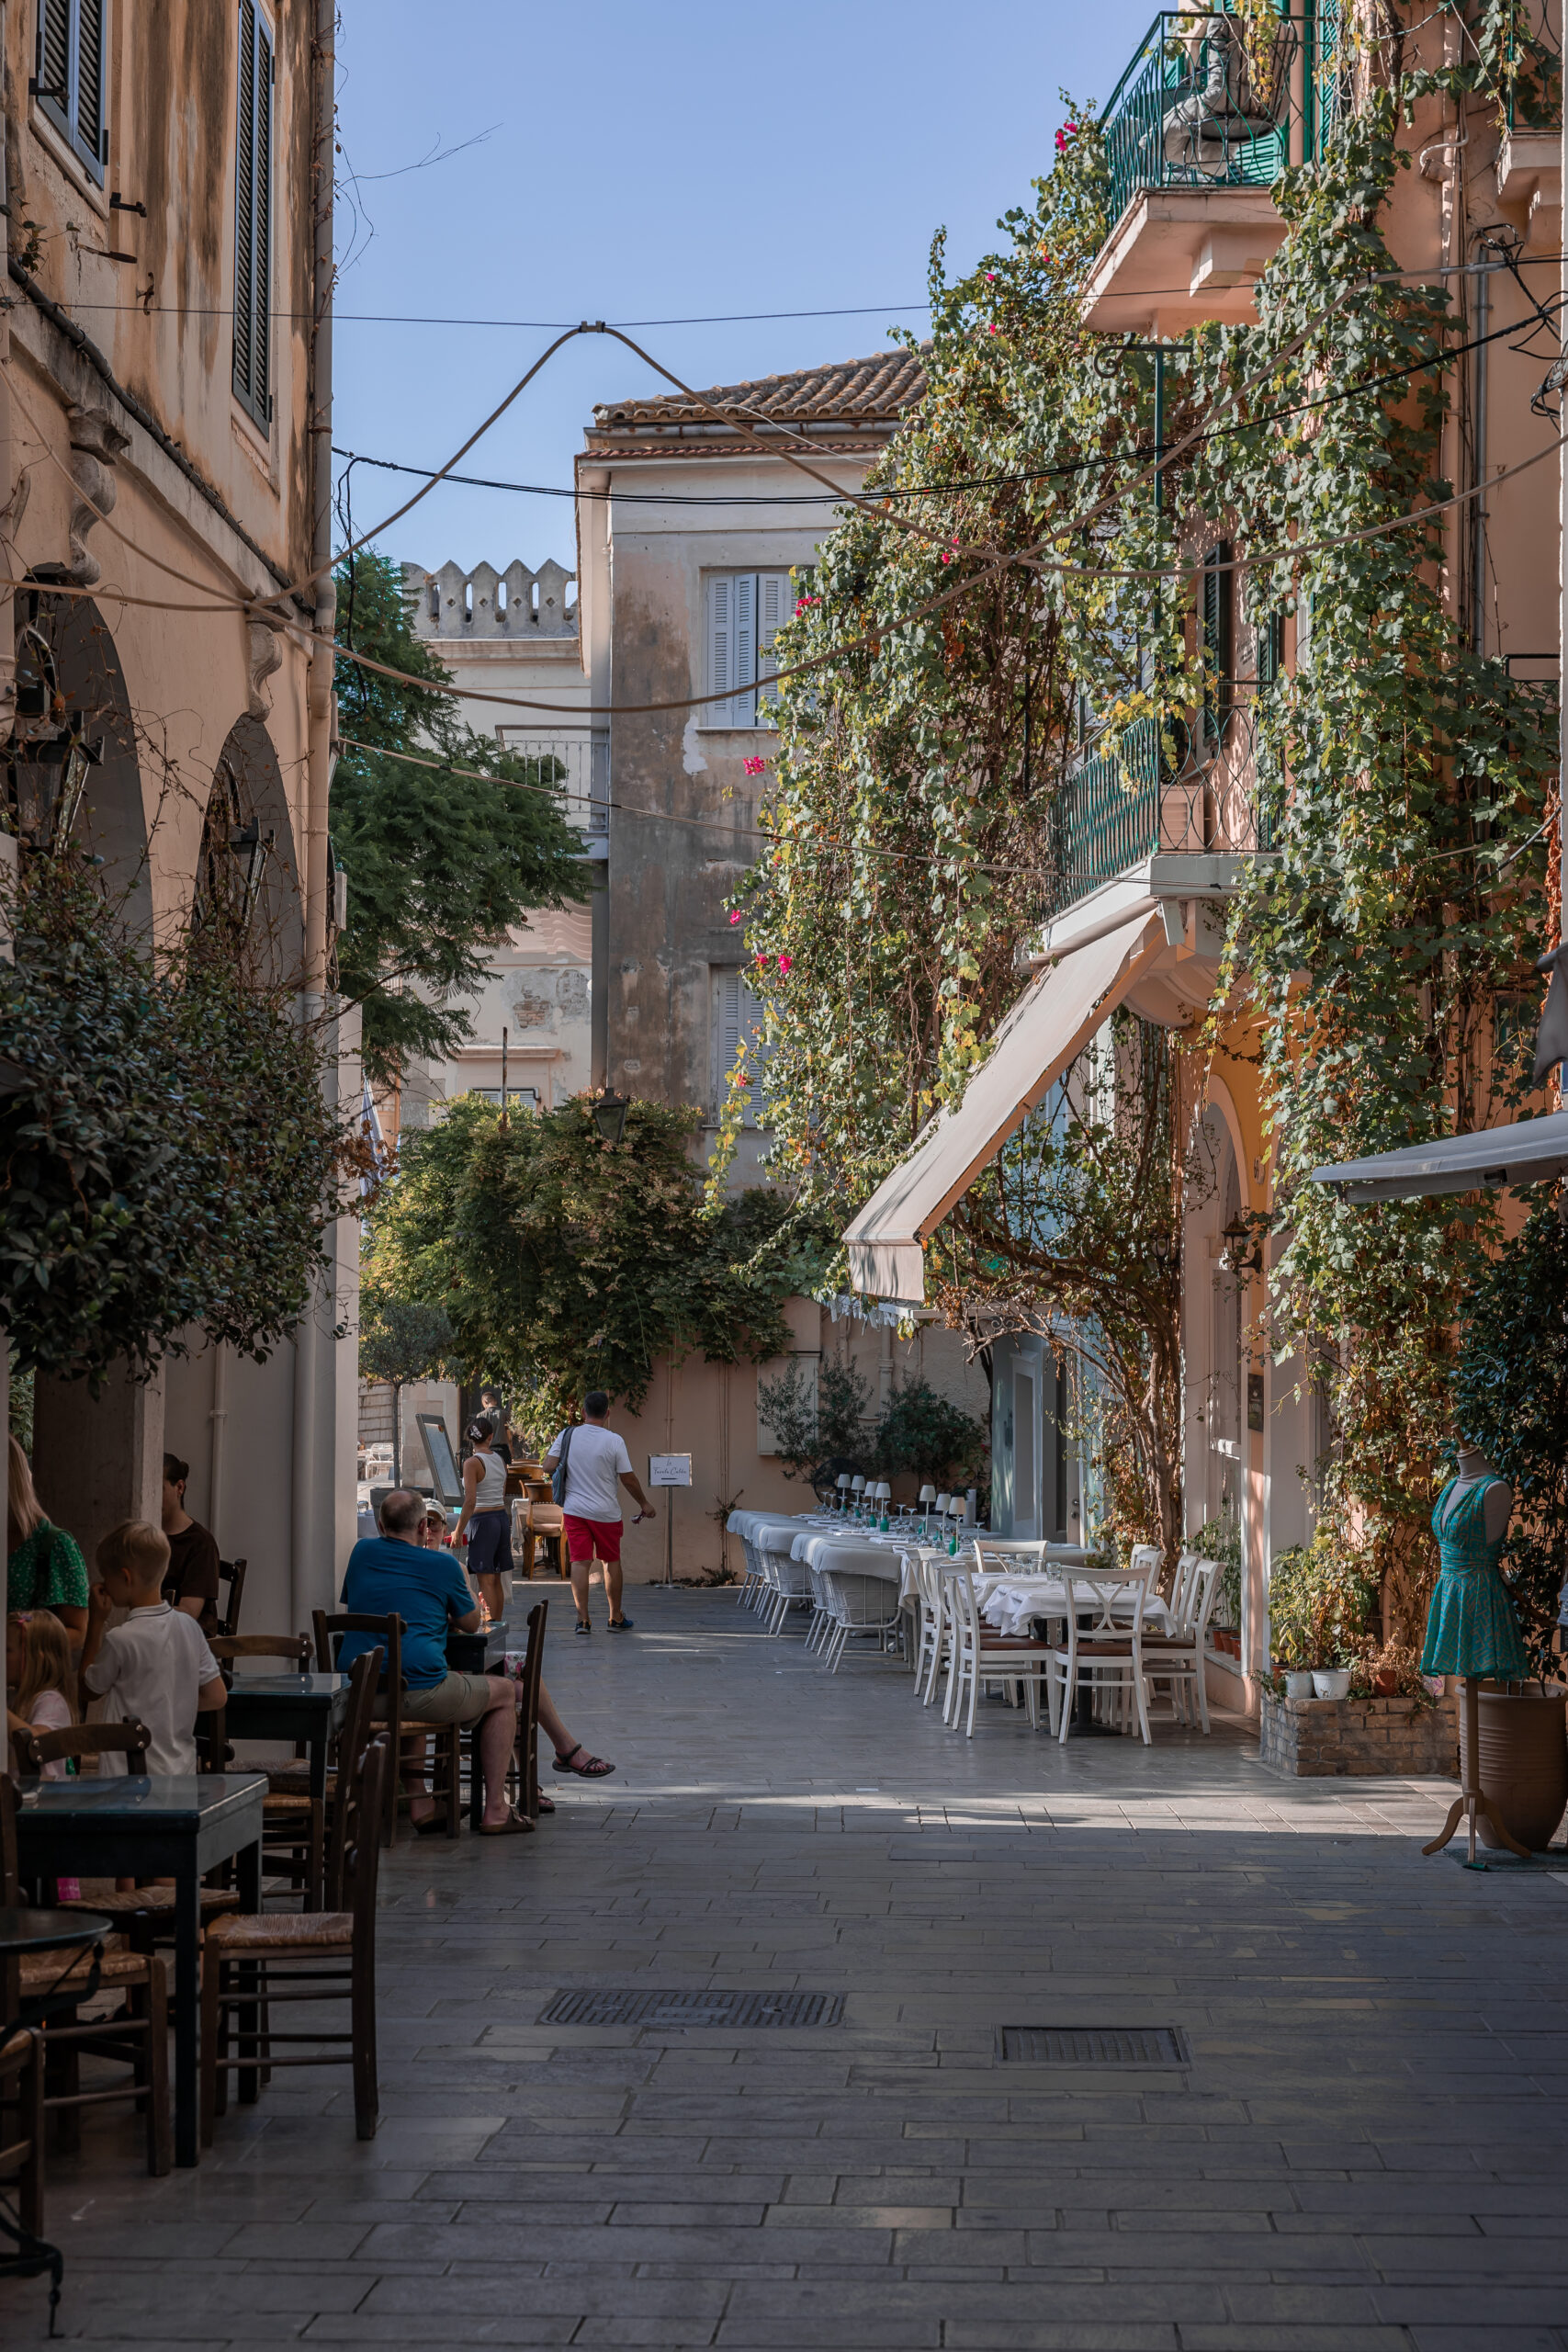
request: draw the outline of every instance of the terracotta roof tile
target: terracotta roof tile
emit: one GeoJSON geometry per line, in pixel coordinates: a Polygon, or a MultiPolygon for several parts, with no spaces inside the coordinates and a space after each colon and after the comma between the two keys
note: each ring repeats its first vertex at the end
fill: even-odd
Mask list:
{"type": "MultiPolygon", "coordinates": [[[[920,356],[905,348],[860,358],[706,390],[704,398],[715,407],[744,409],[751,414],[795,424],[823,420],[891,424],[924,392],[925,379],[920,356]]],[[[705,408],[678,393],[594,405],[594,427],[601,432],[644,426],[715,425],[705,408]]]]}

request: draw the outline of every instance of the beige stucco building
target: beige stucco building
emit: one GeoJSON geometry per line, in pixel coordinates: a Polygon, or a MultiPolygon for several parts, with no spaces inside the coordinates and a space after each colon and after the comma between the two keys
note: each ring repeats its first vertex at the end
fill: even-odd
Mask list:
{"type": "MultiPolygon", "coordinates": [[[[23,854],[72,822],[143,928],[169,940],[186,927],[209,862],[243,858],[252,879],[253,922],[305,1017],[332,1019],[326,825],[332,718],[330,539],[333,9],[321,0],[163,0],[151,11],[85,0],[13,1],[1,12],[8,302],[0,325],[0,513],[16,594],[0,611],[1,724],[9,739],[9,821],[23,854]],[[74,811],[54,790],[42,743],[62,712],[71,738],[96,756],[74,811]]],[[[214,1528],[223,1555],[249,1559],[251,1622],[293,1628],[329,1596],[353,1524],[354,1346],[333,1330],[354,1322],[358,1228],[349,1217],[333,1229],[333,1282],[292,1338],[263,1365],[193,1342],[148,1385],[114,1385],[95,1403],[76,1383],[38,1382],[35,1465],[43,1502],[88,1547],[118,1518],[158,1515],[164,1443],[191,1461],[190,1509],[214,1528]]],[[[338,1023],[338,1091],[352,1118],[361,1091],[350,1024],[338,1023]]]]}

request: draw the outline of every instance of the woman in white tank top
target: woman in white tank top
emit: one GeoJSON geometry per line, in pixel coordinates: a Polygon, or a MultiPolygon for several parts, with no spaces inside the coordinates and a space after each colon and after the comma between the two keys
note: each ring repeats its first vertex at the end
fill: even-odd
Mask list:
{"type": "Polygon", "coordinates": [[[474,1450],[464,1464],[464,1504],[453,1542],[456,1546],[468,1541],[468,1571],[477,1582],[491,1619],[499,1620],[505,1615],[508,1585],[513,1570],[510,1518],[505,1498],[506,1463],[491,1449],[497,1433],[493,1420],[486,1417],[470,1424],[465,1434],[474,1450]]]}

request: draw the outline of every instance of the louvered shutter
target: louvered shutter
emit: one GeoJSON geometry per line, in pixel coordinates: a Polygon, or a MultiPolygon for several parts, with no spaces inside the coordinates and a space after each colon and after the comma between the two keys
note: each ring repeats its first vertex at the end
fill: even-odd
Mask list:
{"type": "Polygon", "coordinates": [[[718,974],[716,1018],[718,1052],[717,1057],[716,1114],[721,1114],[729,1093],[729,1075],[735,1069],[743,1042],[748,1049],[748,1084],[745,1090],[743,1117],[745,1125],[760,1127],[763,1123],[763,1096],[761,1075],[762,1062],[761,1041],[764,1026],[764,1009],[739,970],[728,970],[718,974]]]}
{"type": "Polygon", "coordinates": [[[76,0],[77,20],[75,114],[76,145],[83,159],[100,178],[105,162],[105,107],[104,0],[76,0]]]}
{"type": "Polygon", "coordinates": [[[39,0],[36,92],[42,112],[64,137],[94,179],[101,183],[106,161],[105,0],[39,0]]]}
{"type": "Polygon", "coordinates": [[[37,94],[45,114],[69,136],[71,106],[70,70],[72,0],[39,0],[37,74],[37,94]]]}
{"type": "Polygon", "coordinates": [[[1220,542],[1204,560],[1202,578],[1202,629],[1207,674],[1205,687],[1205,731],[1212,743],[1217,741],[1228,718],[1231,702],[1232,651],[1231,605],[1232,574],[1229,569],[1233,551],[1229,543],[1220,542]]]}
{"type": "MultiPolygon", "coordinates": [[[[758,591],[759,611],[758,648],[758,676],[764,679],[776,664],[773,650],[778,632],[793,616],[795,594],[789,572],[767,572],[759,575],[758,591]]],[[[761,721],[767,707],[778,701],[778,687],[762,683],[758,689],[758,717],[761,721]]]]}
{"type": "Polygon", "coordinates": [[[259,424],[270,423],[270,175],[272,130],[273,47],[268,28],[254,0],[239,0],[239,46],[236,127],[235,285],[232,380],[234,394],[259,424]]]}
{"type": "Polygon", "coordinates": [[[734,662],[729,725],[744,727],[753,724],[755,716],[757,662],[758,578],[754,573],[733,574],[734,662]]]}
{"type": "Polygon", "coordinates": [[[746,1122],[759,1128],[764,1124],[764,1099],[761,1074],[764,1060],[765,1011],[761,1001],[741,977],[738,976],[738,1019],[741,1040],[748,1049],[749,1082],[746,1091],[746,1122]]]}
{"type": "Polygon", "coordinates": [[[709,729],[730,724],[728,696],[733,689],[733,582],[730,574],[709,574],[707,584],[707,693],[727,697],[721,701],[710,701],[704,706],[699,724],[709,729]]]}

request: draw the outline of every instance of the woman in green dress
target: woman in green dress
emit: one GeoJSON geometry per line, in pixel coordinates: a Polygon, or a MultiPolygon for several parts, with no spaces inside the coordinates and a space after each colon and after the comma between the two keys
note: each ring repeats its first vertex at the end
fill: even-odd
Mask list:
{"type": "Polygon", "coordinates": [[[8,1440],[7,1525],[7,1613],[46,1608],[73,1633],[85,1633],[88,1613],[88,1578],[84,1555],[73,1536],[50,1521],[38,1500],[27,1458],[14,1434],[8,1440]]]}
{"type": "Polygon", "coordinates": [[[1486,1524],[1487,1494],[1506,1483],[1483,1470],[1482,1475],[1450,1479],[1438,1496],[1431,1522],[1439,1545],[1439,1572],[1429,1608],[1421,1671],[1512,1681],[1527,1679],[1529,1670],[1514,1609],[1497,1565],[1507,1525],[1505,1512],[1500,1534],[1489,1541],[1486,1524]]]}

